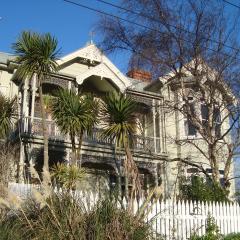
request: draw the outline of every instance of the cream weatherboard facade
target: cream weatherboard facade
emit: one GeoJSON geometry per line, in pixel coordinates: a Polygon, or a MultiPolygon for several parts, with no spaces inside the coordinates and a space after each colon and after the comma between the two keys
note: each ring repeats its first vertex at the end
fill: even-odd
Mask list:
{"type": "MultiPolygon", "coordinates": [[[[148,190],[151,186],[162,185],[166,197],[172,196],[175,192],[176,179],[179,174],[187,174],[189,166],[183,166],[179,173],[179,165],[175,162],[169,163],[172,159],[188,157],[191,161],[203,161],[208,169],[207,161],[199,154],[197,150],[188,146],[180,146],[175,144],[176,138],[186,138],[186,124],[181,114],[175,111],[169,111],[166,101],[177,99],[176,93],[159,79],[151,82],[151,77],[148,73],[141,71],[132,71],[126,76],[93,44],[89,44],[82,48],[61,58],[58,62],[60,70],[57,74],[48,79],[44,79],[43,94],[52,95],[56,89],[63,88],[78,92],[92,92],[95,96],[100,98],[109,92],[119,91],[130,96],[140,104],[137,113],[140,125],[139,134],[135,136],[133,155],[139,169],[144,187],[148,190]]],[[[10,98],[17,95],[18,103],[18,118],[15,136],[20,136],[19,159],[19,165],[24,171],[25,180],[32,179],[27,169],[30,164],[34,164],[37,168],[41,168],[43,142],[38,91],[34,78],[28,81],[21,82],[13,76],[18,64],[14,63],[14,56],[6,53],[0,53],[0,92],[10,98]]],[[[95,127],[91,136],[84,136],[81,155],[82,166],[103,172],[111,184],[116,184],[116,164],[122,165],[124,154],[120,152],[116,157],[114,153],[114,144],[108,139],[103,140],[99,137],[101,133],[101,125],[95,127]]],[[[71,150],[70,139],[59,131],[49,112],[47,112],[47,125],[49,136],[49,151],[50,165],[60,161],[69,162],[71,158],[71,150]]],[[[227,119],[225,127],[229,125],[227,119]]],[[[234,183],[230,187],[234,189],[234,183]]],[[[97,178],[97,174],[92,176],[97,178]]]]}

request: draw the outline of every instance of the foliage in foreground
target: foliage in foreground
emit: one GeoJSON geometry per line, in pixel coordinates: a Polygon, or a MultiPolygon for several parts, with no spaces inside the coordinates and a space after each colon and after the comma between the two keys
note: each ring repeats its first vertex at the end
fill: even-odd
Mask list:
{"type": "Polygon", "coordinates": [[[224,236],[224,240],[240,240],[240,233],[233,233],[231,234],[230,234],[225,237],[224,236]]]}
{"type": "Polygon", "coordinates": [[[85,177],[86,173],[84,168],[80,168],[74,165],[67,166],[66,164],[58,163],[57,164],[53,166],[51,175],[53,183],[56,184],[57,187],[59,187],[70,190],[76,190],[76,186],[78,182],[79,182],[85,177]]]}
{"type": "Polygon", "coordinates": [[[11,131],[13,127],[13,121],[15,113],[16,107],[16,97],[10,99],[6,97],[0,93],[0,138],[5,139],[3,138],[8,138],[9,134],[11,131]]]}
{"type": "Polygon", "coordinates": [[[202,177],[196,176],[192,176],[190,182],[185,179],[183,179],[180,183],[180,193],[179,198],[187,200],[198,201],[220,201],[220,202],[224,201],[228,201],[228,192],[214,183],[205,181],[202,177]]]}
{"type": "Polygon", "coordinates": [[[226,235],[225,237],[221,234],[220,233],[219,228],[216,223],[214,218],[210,216],[208,216],[207,220],[206,231],[205,235],[201,236],[198,236],[195,234],[191,236],[190,240],[240,240],[240,233],[234,233],[226,235]]]}
{"type": "Polygon", "coordinates": [[[11,239],[22,240],[34,239],[41,240],[63,240],[67,239],[72,240],[76,239],[81,240],[103,240],[101,239],[118,240],[126,239],[133,240],[144,240],[150,239],[151,232],[150,227],[142,220],[125,210],[118,208],[116,200],[108,198],[98,202],[91,210],[81,201],[81,199],[67,192],[63,192],[62,194],[53,194],[45,200],[43,196],[39,193],[34,194],[34,199],[28,201],[26,207],[20,207],[10,215],[6,215],[2,220],[0,226],[0,234],[2,240],[7,240],[11,239]]]}
{"type": "Polygon", "coordinates": [[[221,235],[218,227],[215,222],[214,218],[213,218],[210,216],[208,216],[207,220],[206,231],[205,235],[201,236],[198,236],[194,234],[190,239],[191,240],[220,240],[222,239],[222,235],[221,235]]]}

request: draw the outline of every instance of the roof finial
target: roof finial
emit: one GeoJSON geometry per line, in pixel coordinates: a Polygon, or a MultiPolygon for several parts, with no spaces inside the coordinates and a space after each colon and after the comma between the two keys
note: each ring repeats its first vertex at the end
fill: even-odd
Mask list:
{"type": "Polygon", "coordinates": [[[90,44],[93,44],[93,40],[95,33],[93,30],[92,31],[91,30],[89,34],[90,36],[90,44]]]}

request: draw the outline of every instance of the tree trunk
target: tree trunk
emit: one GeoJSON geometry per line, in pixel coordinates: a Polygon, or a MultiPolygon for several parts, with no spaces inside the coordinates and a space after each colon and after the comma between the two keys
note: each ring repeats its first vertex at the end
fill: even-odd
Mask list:
{"type": "Polygon", "coordinates": [[[131,181],[132,185],[130,193],[129,209],[131,212],[132,208],[133,201],[135,197],[139,198],[141,194],[141,184],[139,176],[139,172],[136,164],[134,160],[130,149],[128,145],[129,144],[123,144],[125,145],[124,147],[126,155],[124,164],[125,172],[125,176],[127,176],[129,181],[129,176],[131,179],[131,181]]]}
{"type": "Polygon", "coordinates": [[[117,143],[115,143],[114,153],[114,157],[116,168],[118,172],[117,173],[117,191],[118,195],[122,198],[122,184],[121,175],[122,177],[121,172],[121,168],[122,164],[121,161],[118,161],[117,156],[117,143]]]}
{"type": "Polygon", "coordinates": [[[129,178],[127,173],[126,172],[125,170],[125,175],[124,179],[125,183],[125,194],[127,200],[129,197],[129,178]]]}
{"type": "Polygon", "coordinates": [[[43,170],[48,171],[49,171],[49,163],[48,146],[48,134],[46,122],[46,114],[44,106],[43,96],[42,89],[42,84],[41,79],[38,78],[39,82],[40,80],[39,89],[39,93],[41,109],[42,125],[43,134],[44,148],[44,159],[43,170]]]}
{"type": "Polygon", "coordinates": [[[83,134],[82,132],[79,136],[79,142],[77,152],[77,159],[79,159],[79,167],[81,168],[82,163],[81,156],[81,150],[83,139],[83,134]]]}
{"type": "Polygon", "coordinates": [[[75,165],[77,164],[77,155],[76,150],[75,135],[74,134],[70,134],[72,149],[72,163],[70,164],[75,165]]]}
{"type": "Polygon", "coordinates": [[[221,187],[220,182],[219,165],[218,159],[216,155],[216,145],[210,144],[209,143],[208,150],[210,163],[212,171],[212,179],[214,183],[221,187]]]}
{"type": "Polygon", "coordinates": [[[229,178],[230,171],[233,155],[233,148],[232,144],[228,144],[227,147],[228,145],[228,156],[227,160],[225,164],[224,173],[224,188],[227,190],[229,190],[230,186],[230,183],[228,178],[229,178]]]}

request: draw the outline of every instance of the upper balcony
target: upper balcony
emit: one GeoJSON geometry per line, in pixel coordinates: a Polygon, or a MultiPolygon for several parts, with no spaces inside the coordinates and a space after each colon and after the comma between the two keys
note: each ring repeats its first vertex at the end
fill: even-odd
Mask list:
{"type": "MultiPolygon", "coordinates": [[[[137,151],[141,151],[145,153],[161,153],[161,139],[160,137],[148,137],[140,135],[135,135],[133,141],[132,150],[137,151]]],[[[41,118],[34,117],[32,122],[30,117],[25,117],[22,122],[21,133],[27,136],[36,137],[40,138],[43,136],[42,123],[41,118]]],[[[88,144],[95,145],[102,145],[111,147],[115,147],[115,143],[111,138],[102,138],[103,129],[99,128],[94,128],[91,135],[84,134],[83,141],[88,144]]],[[[51,141],[59,141],[67,143],[71,143],[70,142],[69,136],[62,134],[55,122],[50,120],[46,120],[49,139],[51,141]]]]}
{"type": "MultiPolygon", "coordinates": [[[[166,153],[166,144],[164,115],[161,102],[162,98],[148,92],[143,92],[136,90],[127,89],[126,93],[132,97],[138,103],[137,116],[141,125],[141,131],[134,137],[132,147],[135,153],[136,151],[147,154],[152,153],[166,153]]],[[[53,95],[57,89],[66,89],[82,93],[89,92],[93,92],[95,97],[100,99],[108,93],[114,91],[121,91],[120,85],[122,86],[114,76],[104,77],[95,72],[94,74],[87,68],[88,75],[81,74],[76,78],[59,75],[44,79],[42,87],[43,93],[45,95],[53,95]]],[[[21,133],[29,137],[41,139],[43,135],[42,129],[39,93],[34,78],[29,83],[25,82],[23,86],[20,88],[21,92],[21,133]]],[[[107,146],[113,148],[115,144],[111,139],[101,137],[103,129],[99,128],[95,128],[92,132],[91,136],[84,136],[84,143],[90,144],[92,146],[107,146]]],[[[68,144],[68,148],[71,143],[68,136],[61,133],[51,117],[51,113],[47,114],[47,131],[48,129],[49,140],[61,141],[68,144]]]]}

